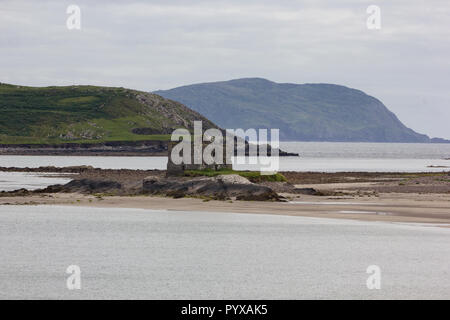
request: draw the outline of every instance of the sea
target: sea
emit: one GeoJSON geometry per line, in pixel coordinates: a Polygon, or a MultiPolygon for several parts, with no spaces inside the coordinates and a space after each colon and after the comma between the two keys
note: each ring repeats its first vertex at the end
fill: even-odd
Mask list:
{"type": "Polygon", "coordinates": [[[45,206],[0,206],[0,299],[293,299],[450,299],[450,229],[428,225],[385,223],[269,215],[209,212],[45,206]],[[66,269],[73,273],[76,267],[80,274],[79,290],[74,288],[66,269]],[[374,274],[380,287],[373,287],[374,274]]]}
{"type": "MultiPolygon", "coordinates": [[[[285,151],[298,153],[299,157],[281,157],[279,162],[278,171],[315,172],[437,172],[450,171],[450,144],[384,143],[344,143],[322,142],[280,142],[280,148],[285,151]]],[[[78,156],[12,156],[2,155],[0,159],[0,167],[7,167],[35,168],[43,166],[54,166],[58,167],[88,165],[99,168],[108,169],[149,169],[165,170],[167,165],[167,157],[152,157],[78,156]]],[[[0,190],[14,190],[22,187],[32,189],[41,188],[55,183],[63,183],[69,180],[59,177],[54,181],[50,174],[28,173],[10,173],[0,172],[0,190]]],[[[235,160],[234,169],[239,170],[259,170],[261,166],[249,164],[239,164],[235,160]]]]}
{"type": "MultiPolygon", "coordinates": [[[[0,299],[369,299],[450,299],[450,229],[441,225],[373,222],[273,215],[188,211],[82,207],[70,206],[0,205],[0,299]],[[71,273],[80,270],[79,287],[74,288],[71,273]]],[[[329,172],[350,171],[382,171],[415,172],[450,171],[450,145],[426,144],[310,143],[289,142],[280,144],[283,150],[300,153],[300,157],[281,158],[280,170],[329,172]]],[[[0,167],[26,167],[91,165],[95,167],[115,169],[165,169],[167,157],[0,156],[0,167]]],[[[0,177],[0,190],[11,190],[23,187],[32,189],[70,180],[60,175],[1,172],[0,177]]]]}

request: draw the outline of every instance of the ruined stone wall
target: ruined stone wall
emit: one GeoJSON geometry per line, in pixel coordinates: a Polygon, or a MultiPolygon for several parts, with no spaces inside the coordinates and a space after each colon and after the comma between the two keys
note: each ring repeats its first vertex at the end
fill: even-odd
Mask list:
{"type": "MultiPolygon", "coordinates": [[[[172,160],[172,148],[180,142],[174,141],[169,141],[168,146],[168,154],[167,175],[182,175],[185,170],[203,170],[207,169],[214,170],[228,169],[232,169],[231,159],[227,159],[226,152],[225,143],[223,149],[223,164],[206,164],[203,159],[202,164],[184,164],[176,165],[172,160]]],[[[191,150],[191,158],[193,163],[194,155],[194,145],[192,141],[191,150]]],[[[205,142],[202,147],[202,153],[204,148],[209,144],[205,142]]]]}

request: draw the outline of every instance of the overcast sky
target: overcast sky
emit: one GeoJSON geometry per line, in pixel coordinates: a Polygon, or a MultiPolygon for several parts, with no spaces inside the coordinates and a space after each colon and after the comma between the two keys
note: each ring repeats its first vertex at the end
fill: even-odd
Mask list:
{"type": "Polygon", "coordinates": [[[408,126],[421,133],[450,139],[450,0],[370,0],[289,1],[285,0],[212,0],[202,1],[190,0],[112,1],[100,0],[46,1],[0,0],[0,82],[37,86],[83,84],[120,86],[150,91],[201,82],[218,81],[246,77],[262,77],[278,82],[307,83],[336,83],[359,89],[378,98],[408,126]],[[71,3],[81,7],[81,30],[68,30],[66,9],[71,3]],[[378,5],[381,9],[381,30],[369,30],[366,25],[367,16],[366,10],[369,5],[378,5]]]}

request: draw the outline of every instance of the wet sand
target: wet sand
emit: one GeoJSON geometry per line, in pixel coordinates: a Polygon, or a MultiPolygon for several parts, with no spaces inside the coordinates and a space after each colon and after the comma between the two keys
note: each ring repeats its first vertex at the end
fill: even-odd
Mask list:
{"type": "Polygon", "coordinates": [[[376,196],[362,196],[324,197],[301,195],[284,195],[291,197],[289,202],[228,201],[207,201],[200,199],[190,198],[174,199],[165,197],[149,196],[96,196],[77,194],[58,194],[23,197],[0,197],[0,205],[59,205],[89,207],[116,208],[133,208],[184,211],[246,213],[312,217],[329,218],[352,219],[367,221],[376,221],[435,224],[450,225],[450,194],[415,194],[411,193],[399,194],[390,193],[376,196]]]}
{"type": "MultiPolygon", "coordinates": [[[[450,224],[450,176],[446,173],[369,173],[365,172],[355,173],[317,173],[283,172],[289,182],[299,188],[313,188],[320,192],[323,196],[280,193],[285,191],[275,190],[286,198],[287,202],[229,201],[220,201],[191,198],[176,199],[157,196],[112,196],[57,193],[22,196],[12,196],[4,195],[0,197],[0,205],[55,205],[115,208],[138,208],[145,209],[245,213],[348,219],[396,222],[438,224],[450,224]]],[[[110,170],[81,168],[57,168],[59,173],[72,174],[74,179],[114,180],[129,188],[139,187],[146,176],[151,175],[165,176],[165,171],[145,170],[110,170]]],[[[55,171],[55,167],[49,167],[48,171],[55,171]]],[[[7,171],[17,171],[16,167],[7,171]]],[[[30,168],[24,170],[43,170],[30,168]]]]}

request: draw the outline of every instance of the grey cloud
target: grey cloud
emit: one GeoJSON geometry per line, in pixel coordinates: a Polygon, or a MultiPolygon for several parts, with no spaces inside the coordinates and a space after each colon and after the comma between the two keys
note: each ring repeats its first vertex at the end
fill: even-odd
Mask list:
{"type": "Polygon", "coordinates": [[[84,83],[130,87],[145,90],[163,89],[190,83],[223,80],[241,77],[265,77],[278,82],[325,82],[342,84],[360,89],[380,99],[408,125],[429,135],[450,138],[450,129],[447,124],[450,114],[450,100],[447,88],[450,78],[450,43],[449,1],[360,1],[354,0],[330,1],[255,1],[210,1],[161,1],[42,1],[8,0],[0,2],[0,81],[30,85],[59,85],[84,83]],[[66,7],[73,3],[80,5],[82,12],[82,31],[70,31],[65,28],[66,7]],[[370,31],[365,26],[367,6],[376,2],[382,9],[382,30],[370,31]]]}

